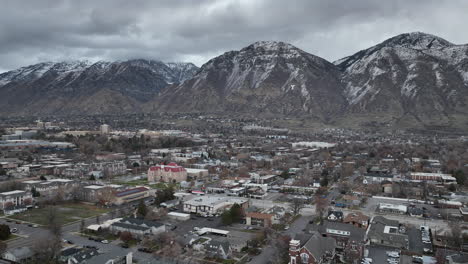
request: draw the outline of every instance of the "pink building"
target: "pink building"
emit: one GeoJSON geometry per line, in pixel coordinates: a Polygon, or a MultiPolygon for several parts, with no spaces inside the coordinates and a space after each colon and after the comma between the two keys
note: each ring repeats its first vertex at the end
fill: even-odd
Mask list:
{"type": "Polygon", "coordinates": [[[186,169],[181,166],[180,166],[175,163],[170,163],[166,165],[163,165],[153,166],[148,169],[148,181],[151,182],[161,181],[164,182],[177,182],[186,181],[187,179],[187,173],[186,169]]]}

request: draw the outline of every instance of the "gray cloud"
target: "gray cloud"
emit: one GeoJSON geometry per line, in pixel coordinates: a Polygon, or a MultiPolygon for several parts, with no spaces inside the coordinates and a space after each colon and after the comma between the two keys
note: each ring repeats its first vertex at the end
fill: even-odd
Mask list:
{"type": "Polygon", "coordinates": [[[347,1],[337,0],[298,0],[294,1],[272,0],[181,0],[175,1],[129,0],[54,0],[32,1],[2,0],[0,4],[0,72],[43,61],[69,60],[73,59],[112,60],[135,58],[151,58],[166,61],[191,61],[200,65],[209,59],[226,51],[240,48],[259,40],[279,40],[291,43],[306,51],[332,61],[373,45],[395,35],[406,32],[421,31],[437,35],[455,43],[468,43],[468,36],[465,32],[468,21],[468,0],[392,0],[388,1],[360,0],[347,1]]]}

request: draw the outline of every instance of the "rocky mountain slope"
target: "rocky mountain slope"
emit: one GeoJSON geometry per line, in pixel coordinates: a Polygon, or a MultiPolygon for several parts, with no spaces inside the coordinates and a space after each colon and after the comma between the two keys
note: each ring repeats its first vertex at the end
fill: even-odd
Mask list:
{"type": "Polygon", "coordinates": [[[190,63],[165,63],[153,60],[127,60],[129,61],[106,62],[91,63],[86,61],[64,62],[55,63],[49,62],[37,64],[0,74],[0,112],[7,114],[97,114],[103,113],[134,112],[141,111],[141,104],[152,98],[162,89],[170,84],[182,82],[187,79],[192,77],[198,68],[190,63]]]}
{"type": "MultiPolygon", "coordinates": [[[[335,62],[338,68],[343,72],[342,81],[345,88],[344,94],[349,104],[348,112],[354,114],[372,114],[379,117],[389,117],[397,120],[401,118],[408,119],[426,124],[450,124],[454,118],[468,116],[468,45],[455,45],[441,38],[425,33],[416,32],[398,35],[377,45],[335,62]]],[[[466,123],[467,120],[460,120],[466,123]]]]}
{"type": "Polygon", "coordinates": [[[245,114],[269,117],[274,116],[300,117],[341,126],[359,126],[371,122],[379,126],[410,127],[444,126],[449,127],[468,128],[468,45],[456,45],[436,36],[417,32],[398,35],[379,44],[332,63],[284,42],[260,41],[238,51],[230,51],[210,60],[199,69],[191,63],[165,63],[149,60],[132,60],[120,62],[80,62],[43,63],[0,74],[0,114],[91,114],[133,112],[194,112],[217,113],[240,115],[245,114]]]}
{"type": "Polygon", "coordinates": [[[260,41],[240,50],[227,52],[207,62],[193,78],[177,86],[164,90],[159,98],[148,107],[152,111],[167,111],[180,112],[193,111],[206,112],[280,114],[313,117],[325,121],[342,112],[346,105],[346,101],[342,94],[342,86],[339,79],[340,73],[334,65],[323,59],[305,52],[287,43],[260,41]]]}

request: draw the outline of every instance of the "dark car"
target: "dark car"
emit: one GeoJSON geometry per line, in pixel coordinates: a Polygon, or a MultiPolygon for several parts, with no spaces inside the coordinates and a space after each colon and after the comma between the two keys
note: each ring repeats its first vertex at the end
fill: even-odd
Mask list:
{"type": "Polygon", "coordinates": [[[138,251],[148,253],[152,253],[153,251],[151,249],[147,248],[138,248],[138,251]]]}
{"type": "Polygon", "coordinates": [[[126,243],[124,243],[120,245],[122,248],[129,248],[129,245],[126,243]]]}
{"type": "Polygon", "coordinates": [[[173,230],[177,229],[177,226],[173,226],[172,228],[171,226],[171,230],[173,230]]]}

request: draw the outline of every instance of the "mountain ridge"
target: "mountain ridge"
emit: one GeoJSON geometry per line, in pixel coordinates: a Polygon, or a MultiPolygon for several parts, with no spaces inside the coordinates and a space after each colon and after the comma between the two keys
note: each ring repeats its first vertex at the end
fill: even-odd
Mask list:
{"type": "Polygon", "coordinates": [[[209,60],[199,68],[189,63],[165,63],[158,61],[139,59],[117,62],[80,62],[57,64],[45,63],[22,67],[24,74],[13,71],[0,74],[0,113],[41,114],[67,113],[82,114],[95,114],[123,112],[203,112],[230,114],[252,114],[260,116],[284,116],[314,119],[326,123],[342,124],[377,121],[391,126],[410,125],[421,126],[436,125],[468,127],[468,44],[457,45],[437,36],[420,32],[413,32],[398,35],[332,63],[285,42],[277,41],[257,41],[239,50],[229,51],[209,60]],[[16,96],[26,102],[34,102],[33,107],[23,107],[18,101],[11,103],[10,96],[16,96]],[[73,104],[64,104],[65,100],[72,100],[73,104]],[[95,107],[101,101],[105,103],[95,107]],[[48,105],[42,110],[41,105],[48,105]]]}

